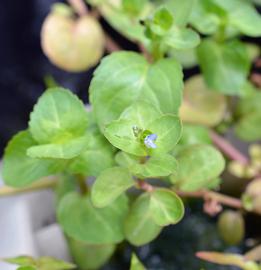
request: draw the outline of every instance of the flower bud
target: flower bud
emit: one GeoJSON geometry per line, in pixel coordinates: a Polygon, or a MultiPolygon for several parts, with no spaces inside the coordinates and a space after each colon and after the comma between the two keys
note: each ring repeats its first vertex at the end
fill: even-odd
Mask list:
{"type": "Polygon", "coordinates": [[[230,210],[226,210],[219,216],[218,223],[218,230],[221,237],[224,241],[225,242],[230,245],[235,245],[239,244],[242,240],[244,236],[245,229],[244,220],[241,214],[238,212],[230,210]]]}
{"type": "Polygon", "coordinates": [[[260,160],[261,158],[261,146],[258,144],[252,144],[249,148],[249,154],[251,158],[251,159],[256,160],[254,159],[260,160]]]}
{"type": "Polygon", "coordinates": [[[228,166],[228,171],[233,175],[239,178],[243,178],[245,175],[246,171],[246,167],[240,163],[236,161],[231,161],[228,166]]]}
{"type": "Polygon", "coordinates": [[[43,51],[52,63],[67,71],[74,72],[78,72],[83,71],[97,64],[103,54],[105,44],[103,31],[98,21],[90,16],[83,16],[75,20],[69,13],[63,12],[57,12],[57,7],[48,15],[43,24],[41,35],[41,40],[43,51]]]}

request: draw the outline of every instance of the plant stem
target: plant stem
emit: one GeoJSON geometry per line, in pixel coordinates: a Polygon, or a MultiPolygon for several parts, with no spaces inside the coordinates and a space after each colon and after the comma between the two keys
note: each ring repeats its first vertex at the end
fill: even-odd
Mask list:
{"type": "Polygon", "coordinates": [[[1,187],[0,190],[0,196],[7,196],[14,195],[22,193],[30,192],[45,189],[51,189],[55,187],[57,183],[58,178],[54,176],[52,177],[46,177],[39,180],[31,185],[27,187],[21,188],[14,188],[6,186],[1,187]]]}
{"type": "Polygon", "coordinates": [[[210,135],[214,143],[227,157],[244,165],[248,165],[249,163],[249,159],[236,148],[220,135],[213,131],[212,132],[211,130],[210,135]]]}
{"type": "Polygon", "coordinates": [[[80,189],[82,195],[84,195],[88,193],[88,189],[87,185],[85,181],[86,179],[85,177],[81,175],[77,175],[76,177],[77,179],[78,185],[80,189]]]}
{"type": "Polygon", "coordinates": [[[176,190],[174,190],[179,196],[183,197],[202,198],[205,200],[214,200],[219,203],[230,207],[239,209],[243,207],[241,200],[236,198],[231,197],[226,195],[211,191],[207,190],[203,190],[192,192],[188,192],[176,190]]]}
{"type": "Polygon", "coordinates": [[[143,190],[147,192],[152,192],[154,190],[154,186],[151,185],[144,180],[140,179],[138,179],[137,182],[138,187],[143,190]]]}
{"type": "Polygon", "coordinates": [[[106,50],[110,53],[111,53],[122,50],[122,49],[110,36],[105,33],[106,46],[106,50]]]}

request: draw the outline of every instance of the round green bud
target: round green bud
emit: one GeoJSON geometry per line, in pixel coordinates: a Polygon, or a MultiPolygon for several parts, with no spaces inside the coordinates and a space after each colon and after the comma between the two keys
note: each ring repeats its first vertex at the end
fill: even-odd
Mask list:
{"type": "Polygon", "coordinates": [[[249,154],[251,158],[251,159],[255,160],[256,159],[261,159],[261,146],[258,144],[253,144],[249,146],[249,154]]]}
{"type": "Polygon", "coordinates": [[[83,71],[97,64],[103,54],[105,45],[105,38],[101,27],[98,21],[90,16],[83,16],[77,19],[70,16],[65,12],[58,12],[54,9],[46,18],[43,24],[41,34],[41,43],[44,52],[51,62],[62,69],[71,72],[78,72],[83,71]]]}
{"type": "Polygon", "coordinates": [[[228,166],[228,170],[231,174],[237,176],[235,177],[243,178],[245,175],[246,171],[246,167],[240,163],[236,161],[231,161],[228,166]]]}
{"type": "Polygon", "coordinates": [[[245,229],[244,219],[243,219],[242,215],[238,212],[230,210],[227,210],[220,214],[220,215],[218,219],[218,229],[220,236],[223,240],[226,243],[230,245],[236,245],[240,243],[244,237],[245,229]]]}
{"type": "Polygon", "coordinates": [[[260,269],[257,263],[250,261],[248,262],[246,262],[245,265],[244,270],[260,270],[260,269]]]}

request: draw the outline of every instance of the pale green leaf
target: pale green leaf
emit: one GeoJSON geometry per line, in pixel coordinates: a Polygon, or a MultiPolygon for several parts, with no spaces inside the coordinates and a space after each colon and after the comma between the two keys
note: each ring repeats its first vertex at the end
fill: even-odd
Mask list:
{"type": "Polygon", "coordinates": [[[104,207],[110,204],[118,197],[129,188],[135,184],[135,183],[128,169],[120,167],[115,167],[104,170],[98,177],[93,185],[91,193],[91,199],[95,207],[104,207]]]}
{"type": "Polygon", "coordinates": [[[151,194],[150,207],[150,211],[154,222],[160,226],[165,226],[178,223],[183,217],[184,215],[184,206],[182,200],[172,191],[167,189],[161,188],[157,189],[155,189],[151,194]]]}
{"type": "Polygon", "coordinates": [[[112,146],[111,146],[103,135],[101,135],[97,128],[87,130],[88,136],[89,134],[88,140],[85,151],[76,158],[72,160],[68,167],[68,171],[75,174],[79,174],[89,176],[98,176],[100,172],[114,165],[114,150],[112,146]]]}
{"type": "Polygon", "coordinates": [[[179,152],[177,158],[179,166],[177,173],[171,176],[171,181],[177,184],[180,189],[186,191],[193,191],[205,188],[216,178],[221,174],[224,169],[225,165],[225,161],[223,157],[220,152],[210,145],[198,144],[196,145],[188,146],[179,152]]]}
{"type": "Polygon", "coordinates": [[[88,144],[89,137],[88,134],[87,135],[73,139],[72,139],[67,142],[60,144],[61,143],[51,144],[45,144],[33,146],[29,148],[28,147],[27,154],[28,156],[34,158],[46,158],[67,159],[71,159],[79,155],[84,152],[88,144]]]}
{"type": "Polygon", "coordinates": [[[99,268],[107,262],[114,252],[116,247],[114,244],[104,245],[89,245],[79,241],[77,241],[71,238],[68,238],[68,242],[70,251],[73,257],[75,262],[79,268],[84,269],[97,269],[99,268]]]}
{"type": "Polygon", "coordinates": [[[94,207],[88,197],[82,197],[76,193],[70,193],[63,198],[58,209],[58,220],[65,233],[77,240],[92,244],[109,244],[118,243],[122,241],[124,237],[123,232],[123,221],[125,220],[128,209],[128,199],[124,196],[120,197],[108,206],[100,209],[94,207]]]}
{"type": "Polygon", "coordinates": [[[208,89],[202,77],[198,75],[191,78],[185,83],[184,96],[183,102],[180,109],[180,116],[183,121],[187,123],[198,124],[209,126],[214,126],[221,122],[225,115],[226,110],[227,106],[225,96],[220,93],[208,89]]]}
{"type": "Polygon", "coordinates": [[[76,267],[76,265],[54,258],[50,257],[39,257],[41,258],[37,259],[37,269],[40,270],[66,270],[75,269],[76,267]]]}
{"type": "Polygon", "coordinates": [[[261,120],[261,111],[257,112],[250,113],[241,118],[236,124],[235,128],[235,132],[237,136],[243,140],[251,142],[252,141],[260,140],[261,138],[261,130],[260,126],[261,120]]]}
{"type": "Polygon", "coordinates": [[[112,54],[104,59],[96,70],[90,88],[90,98],[98,124],[103,129],[105,125],[118,118],[127,107],[140,100],[150,103],[159,109],[164,113],[177,113],[181,102],[182,90],[183,87],[181,66],[174,59],[163,59],[158,61],[153,64],[149,64],[144,57],[136,53],[130,52],[118,52],[112,54]]]}
{"type": "Polygon", "coordinates": [[[178,166],[176,159],[172,156],[168,154],[161,154],[159,155],[153,156],[149,158],[143,163],[137,162],[131,165],[129,168],[132,173],[138,177],[143,178],[161,177],[170,175],[171,174],[177,170],[177,164],[178,166]]]}
{"type": "Polygon", "coordinates": [[[17,269],[26,270],[66,270],[75,269],[76,267],[75,265],[52,257],[42,257],[35,259],[33,257],[27,256],[19,256],[17,257],[4,259],[4,261],[5,261],[12,264],[20,265],[21,267],[17,269]]]}
{"type": "MultiPolygon", "coordinates": [[[[145,18],[152,12],[152,7],[148,0],[143,9],[139,10],[139,14],[130,14],[129,10],[127,10],[125,5],[125,11],[121,1],[102,1],[88,0],[91,4],[95,4],[103,16],[110,25],[120,33],[133,41],[139,41],[145,43],[147,40],[144,34],[144,28],[140,21],[145,18]]],[[[141,4],[138,2],[143,2],[144,0],[139,1],[135,0],[137,6],[141,4]]],[[[130,3],[134,1],[128,1],[130,3]]]]}
{"type": "Polygon", "coordinates": [[[209,6],[208,1],[202,0],[196,0],[190,16],[189,19],[190,24],[201,33],[204,34],[214,34],[218,29],[221,20],[219,16],[209,10],[209,6]]]}
{"type": "Polygon", "coordinates": [[[136,253],[133,253],[131,259],[131,261],[130,270],[146,270],[146,269],[135,254],[136,253]]]}
{"type": "Polygon", "coordinates": [[[143,129],[148,130],[153,134],[157,135],[156,143],[157,147],[156,149],[148,149],[144,144],[134,133],[133,128],[136,122],[132,120],[122,119],[113,121],[106,127],[105,131],[105,135],[108,140],[116,147],[128,153],[139,156],[146,156],[149,154],[151,155],[161,153],[165,153],[171,151],[175,146],[180,138],[181,130],[181,125],[180,121],[178,117],[174,115],[163,115],[153,121],[148,123],[143,129]]]}
{"type": "Polygon", "coordinates": [[[39,270],[35,267],[31,266],[22,266],[18,268],[16,269],[18,270],[39,270]]]}
{"type": "Polygon", "coordinates": [[[196,66],[197,64],[198,66],[198,61],[195,49],[193,49],[195,48],[182,51],[184,50],[178,50],[174,49],[168,50],[168,54],[176,59],[183,67],[183,68],[188,69],[196,66]]]}
{"type": "Polygon", "coordinates": [[[177,0],[166,0],[162,3],[164,3],[164,7],[165,6],[172,12],[174,16],[175,24],[179,25],[180,26],[185,26],[187,23],[189,19],[189,17],[192,11],[195,7],[195,0],[181,0],[183,1],[177,0]]]}
{"type": "Polygon", "coordinates": [[[207,39],[202,42],[198,48],[198,55],[199,63],[208,86],[212,89],[229,95],[240,95],[242,87],[245,83],[250,70],[250,61],[249,56],[247,50],[245,46],[242,42],[235,40],[221,44],[209,39],[207,39]]]}
{"type": "Polygon", "coordinates": [[[200,38],[198,34],[194,31],[190,29],[184,28],[173,27],[169,32],[164,38],[163,42],[170,47],[179,50],[186,50],[194,48],[198,46],[200,42],[200,38]]]}
{"type": "Polygon", "coordinates": [[[247,1],[243,0],[212,0],[215,4],[219,6],[227,12],[228,20],[228,24],[240,30],[243,34],[254,37],[258,37],[261,36],[261,17],[260,15],[253,5],[247,1]]]}
{"type": "Polygon", "coordinates": [[[125,220],[125,236],[130,243],[136,246],[140,246],[148,243],[153,240],[158,236],[161,231],[161,227],[156,224],[153,219],[150,209],[150,194],[145,193],[138,197],[131,207],[130,211],[128,215],[125,220]]]}
{"type": "Polygon", "coordinates": [[[211,144],[212,142],[209,131],[206,127],[198,125],[184,124],[183,127],[182,136],[180,142],[179,140],[179,145],[190,145],[202,143],[205,144],[211,144]]]}
{"type": "Polygon", "coordinates": [[[74,95],[68,90],[61,88],[51,88],[42,95],[35,106],[33,111],[30,116],[30,123],[29,121],[30,131],[34,139],[39,143],[43,144],[56,143],[61,144],[67,142],[72,139],[83,136],[87,127],[87,113],[83,103],[74,95]]]}
{"type": "Polygon", "coordinates": [[[128,154],[124,152],[120,151],[116,154],[115,159],[116,163],[120,166],[122,167],[126,167],[128,168],[132,165],[134,165],[140,162],[141,158],[137,156],[128,154]]]}
{"type": "Polygon", "coordinates": [[[16,256],[18,257],[9,258],[5,258],[4,261],[10,263],[10,264],[14,264],[22,266],[26,266],[31,265],[33,266],[35,263],[35,259],[30,256],[16,256]]]}
{"type": "Polygon", "coordinates": [[[37,144],[28,131],[22,131],[13,137],[7,146],[5,152],[3,162],[3,177],[6,184],[11,186],[18,187],[22,187],[28,185],[37,180],[45,176],[56,174],[64,169],[64,162],[59,160],[43,159],[32,158],[27,156],[26,153],[27,149],[37,144]]]}

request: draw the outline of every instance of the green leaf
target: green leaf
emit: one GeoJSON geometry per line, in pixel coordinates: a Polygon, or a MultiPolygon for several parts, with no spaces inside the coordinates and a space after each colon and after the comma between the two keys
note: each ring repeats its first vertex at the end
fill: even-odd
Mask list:
{"type": "Polygon", "coordinates": [[[207,39],[202,42],[198,48],[198,53],[199,63],[208,86],[212,89],[229,95],[240,95],[241,90],[246,81],[248,75],[250,70],[250,63],[249,56],[247,50],[245,46],[242,42],[236,40],[232,41],[222,44],[216,43],[215,41],[207,39]]]}
{"type": "MultiPolygon", "coordinates": [[[[141,127],[144,131],[148,130],[152,134],[156,134],[157,136],[156,142],[157,148],[155,149],[148,149],[140,138],[136,136],[133,130],[133,126],[137,126],[137,121],[135,120],[120,119],[112,122],[106,127],[105,131],[105,135],[108,140],[116,147],[128,153],[139,156],[144,156],[156,154],[169,152],[174,148],[178,141],[180,137],[181,131],[181,125],[180,121],[178,117],[174,115],[169,115],[165,114],[167,115],[163,115],[151,122],[145,123],[145,127],[141,127]]],[[[140,128],[140,126],[137,127],[140,128]]]]}
{"type": "Polygon", "coordinates": [[[172,191],[167,189],[161,188],[157,189],[156,189],[151,193],[150,210],[154,222],[160,226],[165,226],[178,223],[183,217],[184,215],[184,206],[182,200],[172,191]]]}
{"type": "Polygon", "coordinates": [[[220,175],[224,169],[225,165],[225,161],[223,157],[218,150],[213,147],[209,145],[198,144],[196,145],[189,146],[179,152],[177,158],[179,166],[177,173],[171,176],[171,181],[177,184],[179,188],[184,191],[195,191],[204,188],[209,185],[212,181],[220,175]]]}
{"type": "Polygon", "coordinates": [[[38,270],[38,269],[32,266],[22,266],[18,268],[16,269],[18,270],[38,270]]]}
{"type": "Polygon", "coordinates": [[[260,105],[261,99],[261,93],[256,90],[257,91],[255,91],[239,101],[236,108],[236,114],[238,118],[238,121],[236,122],[235,129],[236,135],[243,140],[248,141],[252,141],[259,140],[261,137],[260,121],[261,117],[261,109],[260,105]]]}
{"type": "Polygon", "coordinates": [[[114,155],[113,157],[114,152],[113,148],[108,142],[104,136],[100,133],[96,127],[87,131],[88,135],[88,140],[85,151],[77,157],[72,160],[68,167],[68,171],[74,174],[79,174],[87,176],[98,176],[100,172],[104,170],[113,166],[114,164],[114,155]]]}
{"type": "Polygon", "coordinates": [[[247,1],[243,0],[212,0],[215,4],[219,6],[227,12],[228,18],[228,24],[240,30],[243,34],[254,37],[259,37],[261,34],[261,17],[258,12],[252,4],[247,1]]]}
{"type": "Polygon", "coordinates": [[[187,69],[195,67],[198,63],[196,52],[194,48],[193,49],[183,50],[178,50],[174,49],[168,50],[168,54],[176,59],[183,67],[183,68],[187,69]]]}
{"type": "Polygon", "coordinates": [[[29,121],[30,131],[34,139],[41,144],[47,144],[51,143],[58,144],[62,144],[68,142],[73,139],[80,137],[84,135],[87,127],[87,113],[83,103],[74,95],[68,90],[61,88],[51,88],[42,95],[35,106],[33,111],[30,116],[30,123],[29,121]]]}
{"type": "Polygon", "coordinates": [[[208,35],[209,34],[213,34],[218,30],[220,23],[221,18],[215,13],[211,12],[208,0],[196,0],[196,2],[193,7],[191,14],[189,18],[189,21],[192,26],[201,33],[204,34],[208,35]]]}
{"type": "Polygon", "coordinates": [[[206,127],[197,125],[185,124],[183,127],[182,135],[181,139],[179,143],[181,145],[186,145],[201,144],[199,143],[206,144],[212,144],[212,141],[210,136],[209,131],[206,127]]]}
{"type": "Polygon", "coordinates": [[[253,89],[253,93],[249,93],[251,94],[239,100],[236,107],[236,112],[237,116],[241,117],[246,115],[248,114],[261,112],[261,105],[260,107],[261,101],[261,94],[257,89],[253,89]]]}
{"type": "Polygon", "coordinates": [[[58,160],[54,161],[49,159],[39,159],[28,157],[26,154],[27,149],[36,144],[29,131],[22,131],[15,135],[8,144],[5,151],[3,162],[3,177],[6,184],[11,186],[18,187],[22,187],[28,185],[37,180],[45,176],[51,175],[56,173],[62,171],[64,167],[64,162],[58,160]]]}
{"type": "Polygon", "coordinates": [[[94,207],[88,197],[82,197],[76,193],[70,193],[63,198],[58,209],[58,220],[66,234],[67,234],[77,240],[90,244],[109,244],[118,243],[122,241],[124,237],[122,225],[124,220],[125,220],[128,209],[128,199],[124,196],[120,197],[108,206],[100,209],[94,207]]]}
{"type": "Polygon", "coordinates": [[[68,242],[70,250],[75,262],[80,269],[97,269],[99,268],[107,262],[114,252],[116,247],[114,244],[104,245],[89,245],[79,241],[77,241],[69,237],[68,242]]]}
{"type": "Polygon", "coordinates": [[[70,140],[67,142],[60,144],[46,144],[33,146],[29,148],[28,147],[27,154],[28,156],[34,158],[46,158],[67,159],[71,159],[79,155],[83,152],[84,152],[86,148],[88,143],[89,137],[88,135],[84,135],[86,136],[79,137],[75,139],[70,140]]]}
{"type": "Polygon", "coordinates": [[[194,48],[198,46],[200,42],[200,38],[198,34],[194,31],[190,29],[184,28],[173,27],[169,32],[164,38],[163,42],[172,48],[179,50],[186,50],[194,48]]]}
{"type": "Polygon", "coordinates": [[[172,156],[168,154],[160,154],[162,155],[158,155],[150,157],[145,163],[138,163],[138,162],[129,167],[130,171],[135,175],[138,177],[143,178],[161,177],[170,175],[171,174],[177,170],[177,163],[176,159],[172,156]]]}
{"type": "Polygon", "coordinates": [[[124,11],[125,11],[131,15],[139,15],[141,12],[145,7],[148,1],[149,0],[122,0],[122,4],[124,11]]]}
{"type": "Polygon", "coordinates": [[[192,11],[195,7],[195,0],[182,0],[184,1],[176,0],[165,0],[164,2],[164,6],[165,6],[173,13],[174,17],[175,24],[176,24],[179,26],[185,26],[187,23],[189,19],[189,17],[192,11]]]}
{"type": "Polygon", "coordinates": [[[227,107],[226,100],[225,96],[217,92],[209,90],[206,85],[202,77],[198,75],[191,78],[186,82],[184,92],[184,97],[182,105],[180,109],[180,116],[183,121],[187,123],[197,124],[201,124],[207,126],[214,126],[220,123],[224,117],[227,107]]]}
{"type": "Polygon", "coordinates": [[[261,110],[260,112],[256,112],[248,114],[243,117],[236,123],[235,130],[237,136],[241,139],[245,141],[250,141],[248,142],[259,140],[261,139],[261,130],[260,126],[261,120],[261,110]]]}
{"type": "Polygon", "coordinates": [[[138,258],[135,254],[136,253],[133,253],[131,259],[131,261],[130,270],[146,270],[142,263],[140,262],[138,258]]]}
{"type": "Polygon", "coordinates": [[[151,30],[153,32],[157,35],[163,35],[172,27],[174,19],[172,14],[171,13],[167,8],[163,6],[164,7],[159,7],[155,12],[152,19],[147,20],[146,23],[151,30]]]}
{"type": "Polygon", "coordinates": [[[75,269],[76,267],[76,265],[66,262],[63,261],[55,258],[49,257],[39,257],[41,258],[37,259],[37,269],[42,270],[64,270],[75,269]]]}
{"type": "Polygon", "coordinates": [[[177,113],[180,105],[183,85],[183,77],[181,67],[174,59],[163,59],[151,64],[147,63],[144,57],[136,53],[130,52],[118,52],[112,54],[104,59],[96,70],[90,88],[90,97],[91,101],[97,121],[101,129],[113,120],[117,119],[126,108],[139,100],[142,100],[153,105],[159,109],[164,113],[177,113]]]}
{"type": "Polygon", "coordinates": [[[35,259],[29,256],[17,256],[19,257],[9,258],[5,258],[4,261],[9,263],[11,264],[15,264],[21,266],[28,266],[32,265],[32,267],[35,263],[35,259]]]}
{"type": "Polygon", "coordinates": [[[150,194],[145,193],[138,197],[131,207],[130,211],[128,215],[125,220],[125,235],[128,241],[132,244],[136,246],[140,246],[148,243],[153,240],[158,236],[161,231],[161,227],[156,224],[153,219],[150,209],[150,194]]]}
{"type": "Polygon", "coordinates": [[[17,256],[19,257],[5,259],[3,260],[9,263],[18,265],[23,266],[17,269],[26,270],[66,270],[75,269],[76,267],[75,265],[55,258],[49,257],[42,257],[35,259],[29,256],[17,256]]]}
{"type": "Polygon", "coordinates": [[[99,11],[109,24],[120,33],[124,36],[133,41],[139,41],[143,43],[147,41],[144,34],[144,28],[142,24],[140,24],[140,20],[144,19],[148,15],[152,12],[152,6],[149,2],[138,12],[137,7],[141,4],[138,2],[142,2],[145,0],[135,0],[135,4],[131,3],[134,0],[128,0],[129,5],[135,6],[135,9],[139,14],[131,14],[130,10],[126,10],[126,3],[125,6],[125,11],[121,1],[103,1],[87,0],[92,4],[96,5],[99,11]]]}
{"type": "Polygon", "coordinates": [[[115,167],[104,170],[98,177],[93,185],[91,195],[91,199],[95,207],[104,207],[110,204],[124,192],[129,188],[135,184],[135,183],[128,169],[120,167],[115,167]]]}

